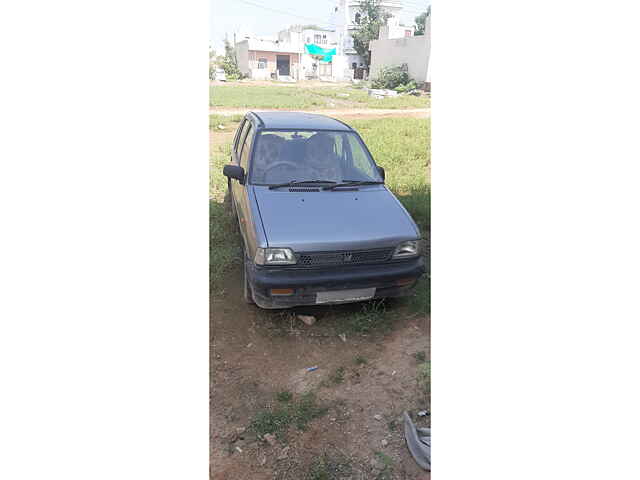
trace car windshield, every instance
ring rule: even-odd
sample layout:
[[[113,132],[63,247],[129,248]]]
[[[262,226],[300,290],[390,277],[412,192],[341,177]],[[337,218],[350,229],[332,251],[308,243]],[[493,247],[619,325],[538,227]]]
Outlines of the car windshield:
[[[333,182],[356,181],[383,181],[373,161],[358,136],[354,132],[331,131],[292,131],[262,131],[257,137],[251,166],[250,183],[261,185],[271,185],[295,181],[324,180]]]

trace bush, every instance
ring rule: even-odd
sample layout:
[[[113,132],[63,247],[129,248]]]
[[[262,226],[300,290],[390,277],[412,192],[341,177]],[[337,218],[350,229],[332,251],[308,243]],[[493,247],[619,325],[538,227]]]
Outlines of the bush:
[[[242,78],[242,74],[239,69],[233,57],[229,55],[230,56],[225,56],[222,62],[222,67],[226,74],[227,80],[237,80]]]
[[[408,73],[398,66],[392,67],[383,67],[379,72],[377,78],[373,79],[371,83],[373,89],[394,89],[402,85],[407,85],[410,81]]]
[[[393,89],[399,93],[402,93],[409,92],[416,89],[417,85],[415,81],[411,79],[407,84],[403,84],[396,87]]]

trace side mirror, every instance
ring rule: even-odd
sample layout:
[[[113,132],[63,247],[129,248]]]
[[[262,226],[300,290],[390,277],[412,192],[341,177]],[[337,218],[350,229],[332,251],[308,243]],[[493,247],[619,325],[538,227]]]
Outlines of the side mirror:
[[[230,164],[226,164],[223,169],[223,174],[229,178],[236,179],[242,184],[244,184],[245,176],[244,170],[241,166]]]
[[[383,167],[378,166],[378,171],[383,181],[385,180],[385,171]]]

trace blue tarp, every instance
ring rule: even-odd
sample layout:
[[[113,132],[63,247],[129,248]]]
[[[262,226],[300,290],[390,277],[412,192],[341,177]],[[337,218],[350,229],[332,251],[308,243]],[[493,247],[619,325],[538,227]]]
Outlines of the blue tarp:
[[[332,60],[332,56],[336,55],[336,48],[330,49],[326,49],[318,46],[314,44],[305,44],[305,51],[312,55],[323,56],[321,61],[329,64]]]

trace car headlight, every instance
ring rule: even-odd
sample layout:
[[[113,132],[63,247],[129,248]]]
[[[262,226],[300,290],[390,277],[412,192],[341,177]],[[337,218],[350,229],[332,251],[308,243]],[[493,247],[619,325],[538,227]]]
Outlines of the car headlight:
[[[291,248],[257,248],[254,261],[258,265],[288,265],[296,263],[296,259]]]
[[[419,240],[413,240],[411,241],[407,241],[402,243],[397,246],[393,255],[394,259],[414,257],[420,254],[420,249]]]

